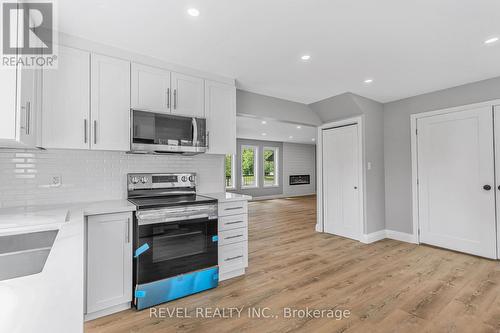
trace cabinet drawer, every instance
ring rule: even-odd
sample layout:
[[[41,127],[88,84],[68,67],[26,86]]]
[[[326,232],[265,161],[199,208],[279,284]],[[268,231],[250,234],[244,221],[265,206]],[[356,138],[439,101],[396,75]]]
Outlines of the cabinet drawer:
[[[231,202],[219,203],[218,209],[219,207],[218,215],[221,216],[227,216],[234,215],[247,214],[247,201],[238,201],[234,202]]]
[[[219,245],[219,252],[218,256],[219,260],[219,268],[221,273],[229,272],[247,267],[248,265],[248,242],[243,242],[225,245]]]
[[[248,226],[248,215],[246,214],[240,214],[242,215],[221,216],[218,220],[218,230],[221,231],[229,230],[239,228],[247,228]]]
[[[223,245],[246,241],[248,240],[248,229],[246,228],[237,228],[239,229],[235,229],[223,231],[219,231],[219,240],[218,238],[219,245]]]

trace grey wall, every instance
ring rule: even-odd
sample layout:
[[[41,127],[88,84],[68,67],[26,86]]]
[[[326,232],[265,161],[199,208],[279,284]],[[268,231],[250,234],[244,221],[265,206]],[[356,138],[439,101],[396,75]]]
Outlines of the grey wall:
[[[469,104],[491,100],[500,98],[500,77],[486,80],[421,95],[384,104],[384,145],[385,167],[385,193],[386,229],[412,233],[412,203],[410,137],[410,115],[412,114]]]
[[[237,152],[235,160],[236,160],[236,190],[229,192],[235,192],[248,195],[255,197],[264,196],[281,195],[283,192],[283,167],[284,163],[283,152],[283,143],[279,142],[254,140],[237,139]],[[259,188],[243,189],[241,187],[241,145],[250,145],[257,146],[259,150],[258,163],[257,167],[258,171]],[[264,147],[278,147],[279,151],[278,163],[278,167],[279,187],[263,187],[263,169],[262,156]]]
[[[237,114],[244,115],[248,115],[261,118],[267,118],[276,120],[306,124],[315,126],[321,124],[321,120],[307,105],[286,100],[253,93],[241,90],[237,90]]]
[[[366,170],[366,211],[367,223],[365,233],[371,233],[385,228],[385,208],[384,153],[384,137],[383,130],[384,120],[383,105],[375,101],[350,93],[346,93],[311,104],[311,109],[317,113],[323,123],[339,120],[361,115],[364,115],[364,132],[365,154],[366,162],[370,162],[372,166],[371,170]]]
[[[316,145],[290,143],[284,142],[283,145],[283,155],[284,159],[283,168],[283,194],[289,196],[312,194],[316,192]],[[311,183],[306,185],[289,185],[289,175],[305,175],[309,174]]]

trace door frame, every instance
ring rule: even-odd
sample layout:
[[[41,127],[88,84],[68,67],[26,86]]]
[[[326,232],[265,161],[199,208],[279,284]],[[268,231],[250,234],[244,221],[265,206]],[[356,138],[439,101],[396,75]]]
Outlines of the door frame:
[[[420,236],[419,231],[420,227],[419,222],[419,212],[418,183],[418,163],[417,142],[418,144],[417,135],[417,123],[418,119],[424,118],[432,116],[445,114],[463,111],[476,108],[487,107],[491,107],[492,115],[495,106],[500,105],[500,99],[497,99],[488,101],[464,105],[442,109],[413,114],[410,115],[410,125],[411,147],[411,180],[412,202],[412,228],[413,232],[412,237],[415,241],[415,243],[420,244]],[[497,225],[497,234],[499,229]],[[494,131],[494,136],[496,135]],[[497,238],[500,236],[500,233]]]
[[[324,214],[323,200],[324,196],[323,191],[323,140],[323,131],[325,130],[352,125],[358,125],[358,176],[361,181],[358,186],[362,203],[359,205],[360,227],[360,233],[356,239],[361,242],[366,229],[366,217],[365,213],[366,209],[366,195],[365,190],[366,178],[364,142],[364,128],[363,124],[364,120],[364,116],[362,114],[361,116],[353,117],[331,122],[318,126],[318,133],[316,150],[317,174],[317,223],[315,228],[317,232],[324,232],[324,222],[323,218]]]

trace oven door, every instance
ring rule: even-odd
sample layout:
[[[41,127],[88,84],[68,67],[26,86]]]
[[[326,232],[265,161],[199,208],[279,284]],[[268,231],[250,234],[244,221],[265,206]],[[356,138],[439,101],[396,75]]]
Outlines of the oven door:
[[[185,220],[141,224],[137,221],[136,234],[136,249],[142,247],[147,244],[148,249],[134,259],[135,263],[135,284],[144,284],[218,265],[217,218],[213,219],[206,217],[192,218]]]

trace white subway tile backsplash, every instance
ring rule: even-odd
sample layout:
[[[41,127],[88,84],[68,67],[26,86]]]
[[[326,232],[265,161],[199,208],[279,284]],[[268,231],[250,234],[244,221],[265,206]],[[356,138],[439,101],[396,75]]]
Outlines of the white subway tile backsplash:
[[[222,155],[200,155],[192,157],[187,157],[172,155],[145,155],[127,154],[122,152],[100,151],[60,150],[47,150],[41,151],[0,149],[0,207],[18,206],[121,199],[126,198],[127,193],[126,184],[126,174],[133,172],[196,172],[198,177],[198,191],[206,193],[224,191],[224,159]],[[52,185],[52,176],[61,176],[62,184],[59,188]]]

